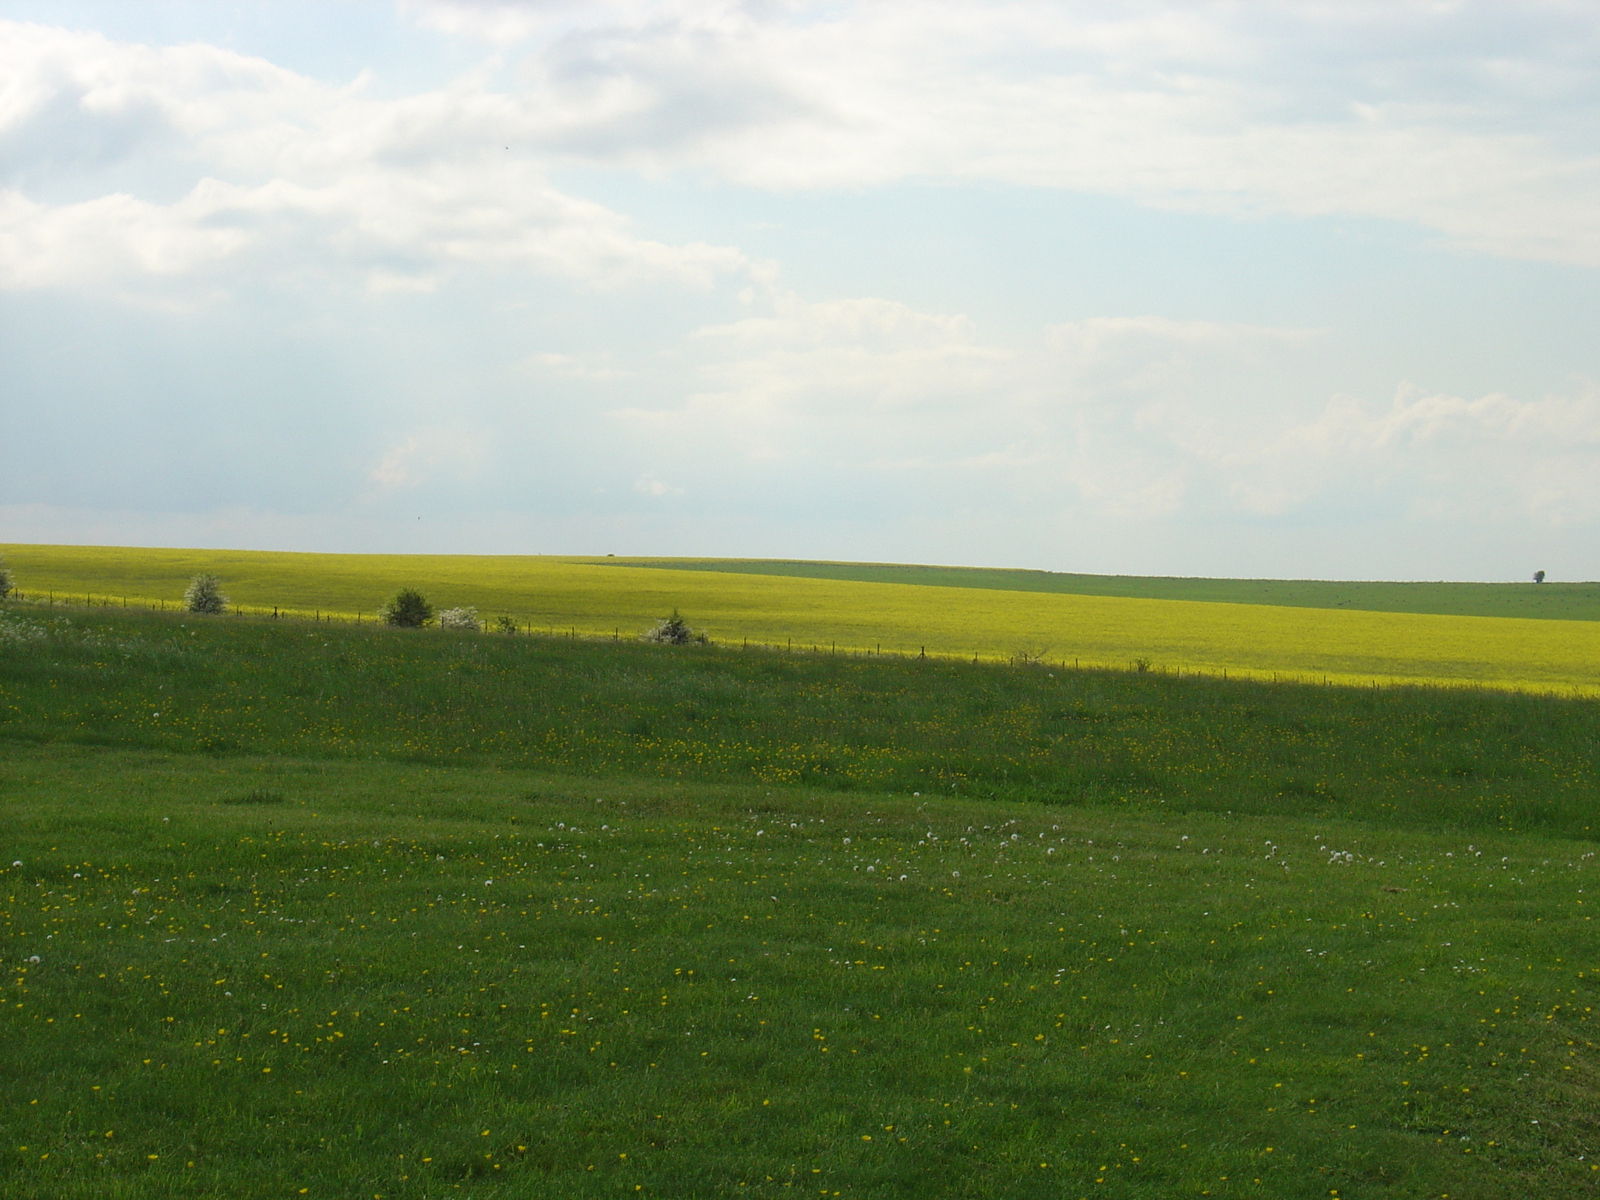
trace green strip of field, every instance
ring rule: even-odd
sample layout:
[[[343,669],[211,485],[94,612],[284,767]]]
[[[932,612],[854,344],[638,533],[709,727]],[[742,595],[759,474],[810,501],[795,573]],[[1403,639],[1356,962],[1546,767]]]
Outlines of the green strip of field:
[[[610,560],[618,565],[801,578],[1062,594],[1381,612],[1600,621],[1600,582],[1513,583],[1342,581],[1120,576],[1012,569],[757,559],[619,558]]]
[[[1328,817],[1473,830],[1544,829],[1582,837],[1592,832],[1599,784],[1600,703],[1457,689],[1345,689],[1104,671],[760,651],[259,620],[13,607],[0,613],[0,643],[7,671],[0,737],[146,748],[178,753],[258,753],[530,768],[574,773],[885,791]]]

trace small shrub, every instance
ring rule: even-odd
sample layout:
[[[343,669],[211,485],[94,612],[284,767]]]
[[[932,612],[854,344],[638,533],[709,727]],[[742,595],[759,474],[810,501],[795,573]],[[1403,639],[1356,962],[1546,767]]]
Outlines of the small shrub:
[[[518,626],[515,620],[509,616],[503,615],[496,620],[496,628],[498,632],[508,635],[516,635],[519,631]]]
[[[4,562],[0,559],[0,601],[6,600],[14,587],[14,580],[10,571],[4,566]]]
[[[420,628],[432,621],[435,615],[433,607],[421,593],[414,589],[406,588],[396,593],[380,610],[380,617],[386,625],[403,628]]]
[[[437,621],[440,628],[453,630],[480,631],[481,625],[475,607],[458,607],[440,611],[437,615]]]
[[[705,643],[709,640],[706,634],[693,631],[675,609],[670,617],[659,620],[653,627],[641,635],[642,640],[659,644],[682,645],[694,642]]]
[[[1152,664],[1148,658],[1141,657],[1133,660],[1132,666],[1137,673],[1147,673],[1151,670]]]
[[[186,610],[192,613],[213,615],[223,613],[228,603],[228,597],[223,594],[217,577],[208,573],[194,576],[184,594],[183,599]]]

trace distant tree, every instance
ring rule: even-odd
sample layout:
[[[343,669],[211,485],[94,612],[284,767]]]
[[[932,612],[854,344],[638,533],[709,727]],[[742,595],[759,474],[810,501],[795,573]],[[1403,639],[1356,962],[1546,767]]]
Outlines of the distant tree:
[[[440,611],[436,616],[440,628],[471,631],[480,631],[481,625],[475,607],[459,607]]]
[[[1535,571],[1533,579],[1536,584],[1541,584],[1545,581],[1546,573],[1543,569]]]
[[[229,599],[221,591],[220,582],[216,576],[207,573],[194,576],[185,592],[183,599],[186,610],[192,613],[216,615],[225,611]]]
[[[406,588],[397,592],[380,611],[380,618],[390,626],[406,628],[419,628],[434,620],[434,608],[421,593],[414,589]]]
[[[518,632],[518,627],[515,619],[508,615],[503,615],[497,618],[496,627],[499,632],[509,635],[516,635]]]
[[[14,580],[10,571],[4,566],[4,562],[0,559],[0,601],[6,600],[14,587]]]

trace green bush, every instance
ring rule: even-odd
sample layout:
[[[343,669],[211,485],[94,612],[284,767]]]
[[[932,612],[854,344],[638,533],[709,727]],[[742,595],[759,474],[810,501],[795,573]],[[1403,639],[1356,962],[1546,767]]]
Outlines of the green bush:
[[[433,607],[425,597],[415,589],[405,588],[397,592],[380,611],[380,616],[386,625],[405,628],[420,628],[431,622],[435,615]]]
[[[14,586],[13,574],[4,566],[3,560],[0,560],[0,601],[4,601],[8,597]]]

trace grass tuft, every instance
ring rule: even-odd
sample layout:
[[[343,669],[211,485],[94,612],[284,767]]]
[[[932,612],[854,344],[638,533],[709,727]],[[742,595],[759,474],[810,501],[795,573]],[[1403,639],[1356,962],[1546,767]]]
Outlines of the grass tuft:
[[[222,800],[222,804],[233,805],[280,805],[286,803],[286,798],[281,792],[262,788],[254,788],[241,794],[232,795]]]

